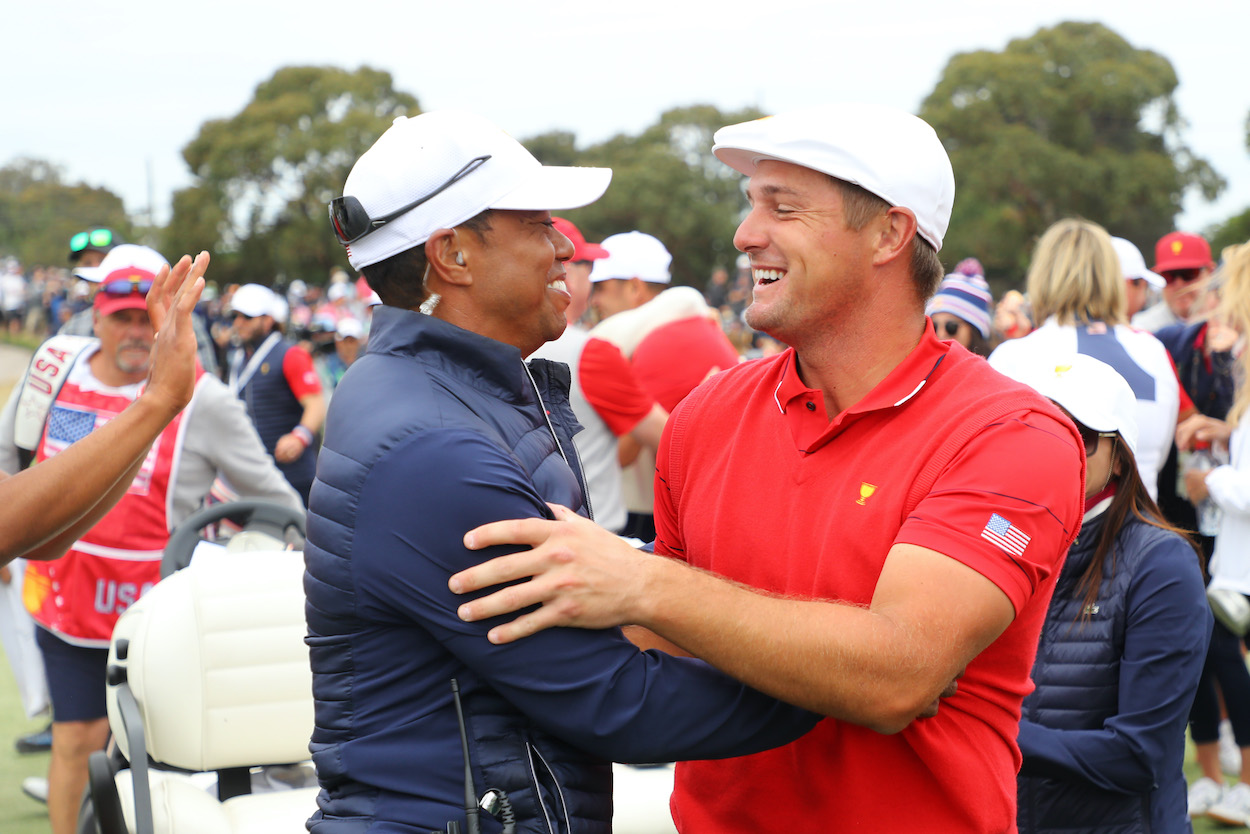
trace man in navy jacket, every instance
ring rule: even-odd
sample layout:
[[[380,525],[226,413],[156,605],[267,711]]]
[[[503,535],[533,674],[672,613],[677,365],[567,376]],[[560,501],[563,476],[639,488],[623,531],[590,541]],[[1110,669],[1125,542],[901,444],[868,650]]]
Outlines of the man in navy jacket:
[[[525,357],[562,332],[568,297],[562,278],[573,244],[552,226],[549,210],[573,208],[598,199],[611,175],[606,169],[546,169],[502,131],[470,113],[436,112],[397,121],[355,165],[330,213],[336,234],[385,305],[376,309],[367,353],[344,375],[332,402],[310,505],[305,587],[317,714],[311,748],[323,789],[310,828],[315,833],[443,831],[448,821],[465,819],[464,734],[475,784],[507,793],[520,831],[609,833],[611,826],[611,760],[641,762],[738,755],[782,744],[813,727],[817,717],[762,696],[696,660],[637,650],[619,631],[556,629],[516,646],[496,646],[484,638],[492,622],[465,624],[456,614],[463,600],[448,590],[449,575],[509,548],[483,554],[465,550],[463,535],[483,522],[522,517],[552,518],[549,502],[589,514],[572,435],[579,428],[567,400],[568,367]],[[483,815],[482,831],[498,831],[501,823]]]

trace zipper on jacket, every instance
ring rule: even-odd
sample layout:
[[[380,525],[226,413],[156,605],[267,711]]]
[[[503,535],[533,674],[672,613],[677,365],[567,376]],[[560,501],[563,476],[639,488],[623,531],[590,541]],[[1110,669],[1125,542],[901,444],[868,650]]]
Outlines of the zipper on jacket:
[[[556,800],[559,806],[556,810],[563,819],[563,831],[571,833],[573,830],[569,816],[567,802],[564,796],[558,779],[555,773],[541,753],[530,741],[526,741],[526,748],[537,804],[542,810],[548,827],[548,831],[552,834],[558,834],[553,824],[551,814],[542,797],[542,783],[539,776],[537,765],[541,765],[548,778]]]

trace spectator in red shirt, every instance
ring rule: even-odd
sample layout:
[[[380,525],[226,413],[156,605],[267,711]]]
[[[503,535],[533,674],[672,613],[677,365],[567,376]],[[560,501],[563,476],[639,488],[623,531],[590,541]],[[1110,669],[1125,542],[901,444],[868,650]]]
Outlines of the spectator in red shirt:
[[[593,262],[607,257],[607,251],[598,244],[587,243],[577,227],[565,218],[553,217],[553,225],[574,243],[574,255],[565,264],[565,285],[571,299],[565,311],[567,326],[560,338],[546,343],[530,356],[567,363],[571,370],[570,402],[583,430],[573,437],[586,479],[594,521],[617,534],[626,531],[627,514],[622,491],[622,474],[618,438],[629,437],[642,448],[657,449],[668,414],[640,384],[630,364],[613,344],[593,336],[578,323],[587,310],[591,289],[590,276]]]
[[[653,645],[691,653],[770,694],[829,716],[807,735],[775,752],[678,766],[673,813],[683,833],[829,830],[1005,832],[1015,824],[1018,721],[1038,638],[1063,557],[1083,517],[1084,446],[1071,421],[1036,392],[1006,379],[955,342],[937,340],[923,313],[944,272],[937,256],[950,217],[955,185],[949,159],[933,129],[914,116],[878,105],[821,106],[723,129],[715,135],[717,157],[745,175],[751,208],[735,234],[735,245],[749,255],[756,283],[747,323],[791,346],[777,356],[744,363],[699,387],[672,414],[661,445],[656,480],[656,554],[636,551],[563,510],[555,520],[505,521],[468,532],[465,541],[473,549],[509,541],[533,546],[452,576],[451,589],[463,593],[529,575],[534,579],[461,605],[460,616],[471,621],[539,605],[489,633],[493,642],[508,642],[555,624],[596,628],[630,622],[666,637]]]
[[[738,355],[721,328],[719,314],[708,305],[700,292],[691,287],[671,287],[671,255],[656,237],[636,231],[611,236],[602,243],[609,256],[595,262],[590,277],[592,289],[590,302],[601,320],[591,334],[616,346],[630,362],[642,387],[669,413],[691,390],[714,374],[738,364]],[[629,448],[626,442],[624,489],[629,518],[625,534],[647,541],[654,539],[654,498],[652,487],[655,459],[652,449]]]

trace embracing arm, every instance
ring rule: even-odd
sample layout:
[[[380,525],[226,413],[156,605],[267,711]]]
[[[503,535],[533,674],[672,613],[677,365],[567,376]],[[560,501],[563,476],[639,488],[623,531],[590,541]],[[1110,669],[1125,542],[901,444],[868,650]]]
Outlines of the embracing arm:
[[[540,602],[549,583],[570,595],[577,586],[587,591],[587,598],[566,597],[490,630],[490,639],[499,643],[518,639],[553,624],[605,627],[619,623],[642,625],[736,678],[775,697],[820,713],[887,732],[897,732],[923,713],[975,657],[1011,623],[1015,611],[1006,595],[981,574],[937,552],[910,545],[896,545],[890,552],[870,607],[770,596],[668,558],[644,553],[599,535],[593,525],[560,508],[558,532],[547,541],[557,558],[573,562],[576,552],[592,548],[603,575],[612,574],[610,600],[592,597],[594,590],[577,575],[552,572],[461,606],[461,616],[472,620]],[[502,559],[455,576],[452,587],[482,587],[509,580],[496,569],[520,576],[531,574],[535,551],[524,551]],[[524,533],[504,527],[525,522],[505,522],[497,529],[509,541]]]
[[[60,453],[0,483],[0,565],[22,554],[30,559],[45,560],[60,557],[77,538],[97,522],[124,495],[152,442],[189,400],[194,386],[195,341],[190,322],[191,311],[198,300],[209,258],[204,252],[193,262],[185,256],[172,270],[162,269],[149,295],[149,309],[153,324],[159,331],[153,350],[151,381],[139,398],[114,419]]]

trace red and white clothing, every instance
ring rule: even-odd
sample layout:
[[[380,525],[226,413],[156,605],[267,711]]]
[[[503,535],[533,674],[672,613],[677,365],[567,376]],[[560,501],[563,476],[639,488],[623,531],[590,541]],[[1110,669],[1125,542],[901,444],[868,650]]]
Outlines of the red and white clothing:
[[[1091,356],[1113,367],[1129,384],[1137,398],[1138,441],[1136,455],[1139,472],[1152,498],[1157,499],[1158,474],[1166,462],[1173,443],[1180,404],[1180,388],[1174,364],[1162,343],[1150,333],[1124,325],[1108,326],[1102,323],[1086,325],[1061,325],[1052,317],[1039,328],[1023,338],[1003,342],[989,357],[990,366],[1008,373],[1017,363],[1043,361],[1052,357],[1078,353]]]
[[[571,324],[559,339],[544,344],[530,358],[542,358],[567,363],[571,372],[570,403],[583,429],[574,439],[589,492],[594,518],[604,528],[617,533],[625,527],[627,515],[622,495],[622,474],[618,456],[618,438],[632,430],[650,411],[655,401],[641,387],[630,364],[616,347]]]
[[[237,486],[241,495],[303,509],[299,498],[266,454],[241,402],[215,376],[200,374],[190,403],[158,438],[125,497],[60,560],[27,563],[23,602],[38,622],[68,642],[90,647],[106,647],[117,616],[159,579],[159,560],[171,529],[200,507],[219,472]],[[140,384],[116,388],[104,385],[90,371],[90,361],[99,344],[84,349],[74,362],[48,416],[36,459],[50,457],[117,414],[139,395]],[[15,441],[17,405],[20,391],[16,389],[0,413],[0,470],[18,471],[20,464]]]
[[[669,288],[639,307],[618,313],[606,319],[592,330],[592,335],[614,344],[630,362],[643,388],[670,413],[685,396],[711,376],[738,364],[738,356],[719,324],[719,315],[693,287]],[[630,512],[650,515],[653,511],[652,483],[655,459],[650,450],[644,449],[623,474],[626,506]]]
[[[671,416],[660,450],[656,480],[656,550],[767,592],[869,605],[887,555],[895,544],[913,544],[945,554],[984,575],[1008,596],[1017,616],[1003,634],[970,664],[955,696],[943,701],[937,717],[917,720],[897,735],[887,735],[831,718],[792,744],[756,755],[719,761],[678,763],[673,813],[682,834],[818,830],[1006,832],[1014,830],[1016,775],[1021,759],[1015,742],[1022,700],[1032,688],[1029,675],[1054,582],[1083,514],[1083,457],[1079,436],[1058,410],[1031,390],[1003,377],[958,345],[938,341],[929,327],[917,348],[862,400],[830,421],[821,393],[806,387],[796,371],[794,350],[744,364],[711,380],[685,400]]]
[[[183,415],[179,413],[155,441],[127,493],[120,501],[59,560],[27,563],[23,600],[35,621],[67,642],[82,646],[106,648],[118,616],[159,580],[160,559],[169,534],[167,511],[172,469],[177,455]],[[88,360],[95,350],[88,350],[75,364],[51,408],[35,461],[48,459],[120,414],[141,392],[141,383],[117,388],[105,385],[91,374]]]

